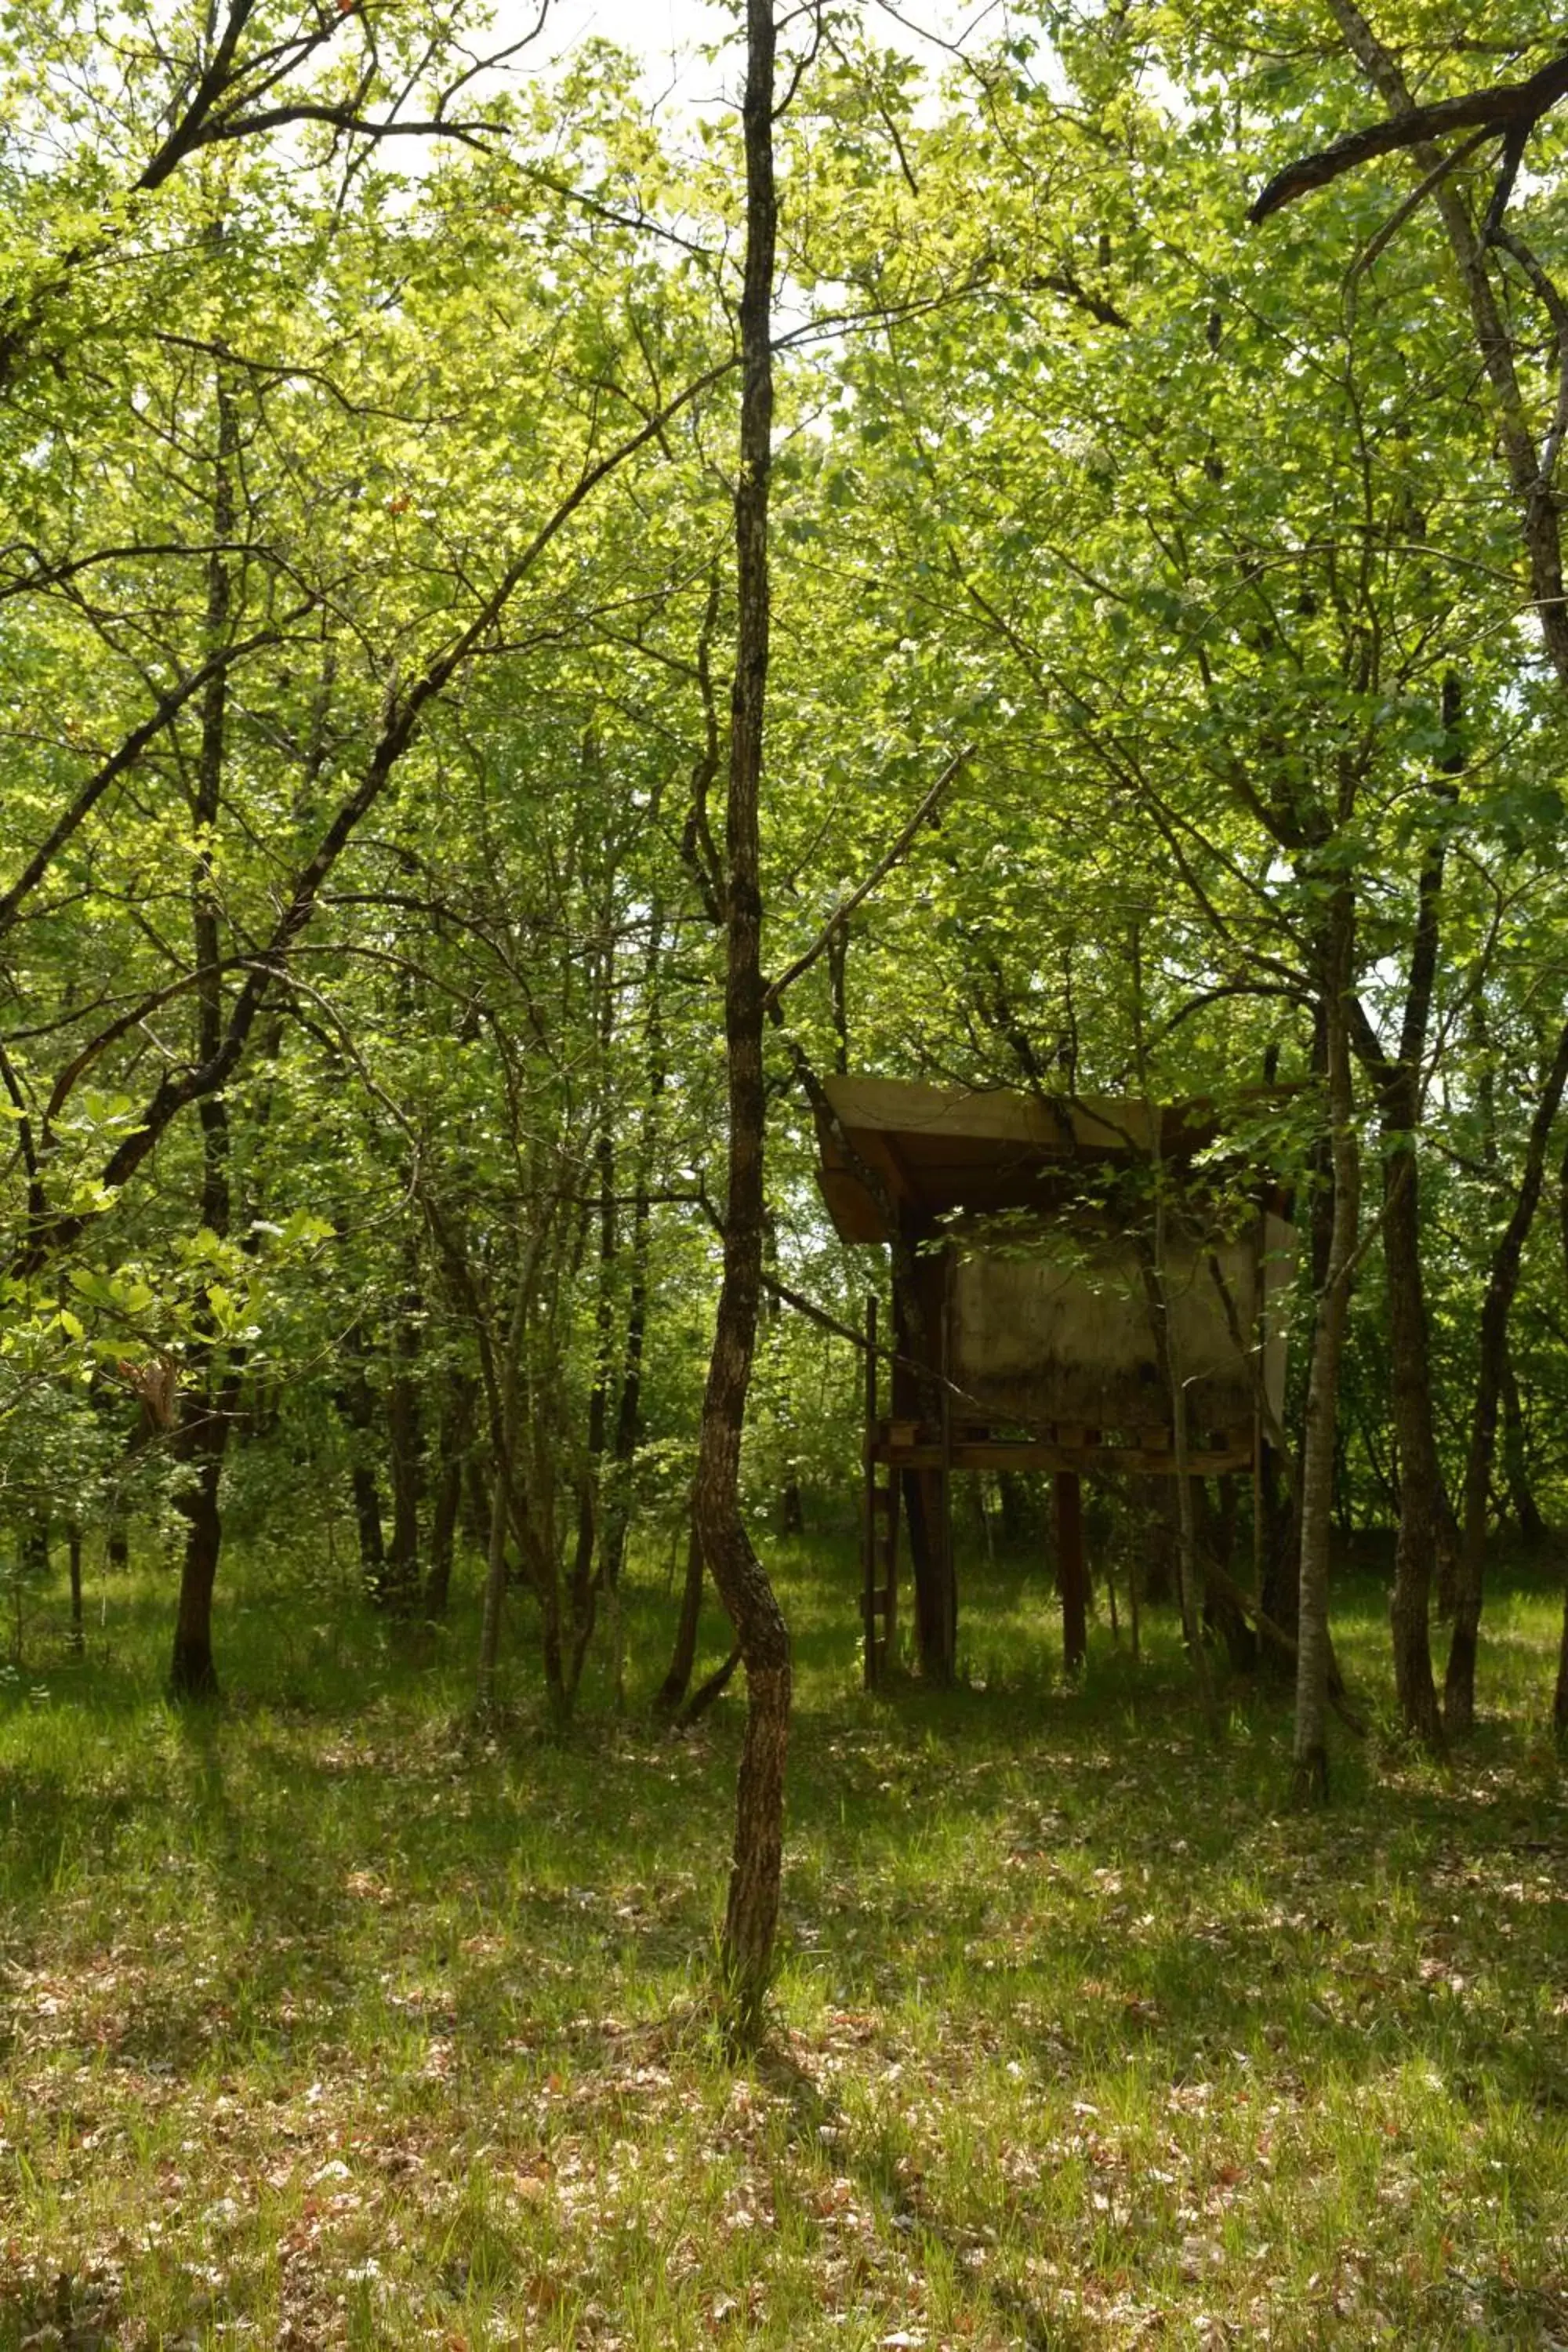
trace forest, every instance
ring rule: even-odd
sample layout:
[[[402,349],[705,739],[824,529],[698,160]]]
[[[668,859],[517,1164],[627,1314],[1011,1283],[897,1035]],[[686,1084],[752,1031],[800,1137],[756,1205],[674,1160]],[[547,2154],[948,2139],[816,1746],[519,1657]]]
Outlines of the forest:
[[[739,0],[675,96],[558,0],[41,0],[0,20],[0,2346],[1068,2347],[1568,2344],[1568,621],[1560,479],[1568,421],[1567,61],[1552,12],[1386,0],[1015,0],[964,22],[876,0]],[[909,1223],[844,1108],[875,1080],[1074,1136],[1116,1111],[1143,1138],[1116,1177],[1084,1166],[1058,1226],[1118,1233],[1128,1288],[1088,1320],[1139,1323],[1154,1370],[1141,1452],[1068,1423],[952,1432],[973,1400],[921,1319],[976,1261],[1023,1297],[1050,1252],[1039,1216]],[[1217,1288],[1247,1391],[1245,1444],[1190,1428],[1177,1265]],[[1269,1202],[1277,1244],[1245,1331],[1221,1276]],[[891,1246],[847,1239],[831,1171],[860,1185]],[[917,1608],[873,1591],[902,1507]]]

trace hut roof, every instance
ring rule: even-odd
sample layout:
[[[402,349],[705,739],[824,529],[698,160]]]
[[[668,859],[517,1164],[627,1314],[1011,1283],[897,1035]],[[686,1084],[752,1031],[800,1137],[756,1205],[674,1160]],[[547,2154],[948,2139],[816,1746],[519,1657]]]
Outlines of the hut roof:
[[[1003,1089],[971,1090],[841,1074],[824,1082],[833,1118],[818,1115],[819,1182],[837,1231],[848,1243],[884,1242],[891,1238],[880,1204],[858,1174],[840,1140],[881,1180],[900,1213],[918,1227],[954,1213],[983,1215],[1011,1210],[1053,1211],[1071,1193],[1079,1171],[1148,1159],[1152,1139],[1152,1107],[1138,1097],[1027,1096]],[[1198,1098],[1159,1106],[1162,1156],[1180,1163],[1213,1143],[1222,1129],[1221,1114],[1211,1101]]]

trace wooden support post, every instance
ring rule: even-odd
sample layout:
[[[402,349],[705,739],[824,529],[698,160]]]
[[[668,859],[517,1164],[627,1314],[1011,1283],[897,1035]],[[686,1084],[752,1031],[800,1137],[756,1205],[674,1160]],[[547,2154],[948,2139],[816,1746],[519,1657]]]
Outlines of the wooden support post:
[[[879,1538],[877,1500],[878,1465],[875,1457],[878,1415],[878,1303],[874,1293],[868,1297],[866,1318],[863,1568],[862,1615],[864,1641],[864,1685],[869,1690],[878,1681],[877,1596]]]
[[[1080,1479],[1076,1472],[1058,1471],[1053,1477],[1058,1557],[1058,1576],[1061,1601],[1065,1669],[1070,1675],[1082,1666],[1086,1656],[1088,1584],[1085,1556]]]

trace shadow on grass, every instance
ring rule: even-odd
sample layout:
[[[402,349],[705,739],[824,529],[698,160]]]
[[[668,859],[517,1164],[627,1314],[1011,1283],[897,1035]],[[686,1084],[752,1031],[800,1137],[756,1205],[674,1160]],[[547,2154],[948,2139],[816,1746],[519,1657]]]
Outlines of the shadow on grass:
[[[852,1555],[794,1550],[784,1559],[800,1685],[790,1787],[789,1941],[823,1985],[896,2007],[924,1987],[973,1979],[989,2016],[1026,2057],[1064,1978],[1106,1989],[1064,2021],[1056,2065],[1094,2063],[1128,2045],[1177,2079],[1269,2035],[1355,2077],[1412,2055],[1520,2102],[1563,2097],[1563,2075],[1434,1975],[1403,1983],[1336,1947],[1373,1938],[1380,1883],[1432,1911],[1435,1963],[1457,1858],[1509,1857],[1542,1837],[1542,1780],[1522,1769],[1517,1732],[1489,1724],[1451,1783],[1345,1748],[1327,1822],[1282,1816],[1289,1759],[1287,1696],[1232,1685],[1225,1745],[1205,1742],[1173,1626],[1152,1615],[1141,1663],[1097,1629],[1088,1674],[1069,1686],[1057,1672],[1049,1597],[1037,1563],[971,1563],[965,1580],[965,1644],[985,1675],[948,1693],[902,1682],[875,1699],[857,1689]],[[315,1591],[268,1598],[244,1576],[228,1600],[229,1707],[166,1709],[135,1676],[138,1660],[161,1666],[170,1595],[155,1584],[122,1592],[110,1667],[58,1686],[15,1733],[0,1778],[13,1949],[44,1935],[63,1886],[106,1895],[120,1870],[134,1875],[147,1921],[189,1952],[122,2021],[116,2046],[127,2061],[197,2069],[240,2047],[290,2055],[325,2042],[499,2039],[547,2053],[585,1996],[656,2007],[704,1965],[721,1885],[742,1706],[732,1702],[687,1739],[595,1712],[595,1685],[568,1738],[458,1738],[475,1630],[471,1592],[440,1636],[401,1646],[367,1608]],[[1467,1939],[1491,1948],[1499,1990],[1526,1999],[1545,1959],[1534,1922],[1484,1872],[1463,1894]],[[1365,1681],[1383,1639],[1384,1591],[1362,1577],[1341,1590],[1339,1625],[1351,1673]],[[650,1689],[659,1672],[671,1608],[646,1583],[628,1591],[628,1643]],[[525,1679],[531,1613],[520,1595],[510,1604],[511,1675]],[[85,1734],[110,1761],[84,1769]]]

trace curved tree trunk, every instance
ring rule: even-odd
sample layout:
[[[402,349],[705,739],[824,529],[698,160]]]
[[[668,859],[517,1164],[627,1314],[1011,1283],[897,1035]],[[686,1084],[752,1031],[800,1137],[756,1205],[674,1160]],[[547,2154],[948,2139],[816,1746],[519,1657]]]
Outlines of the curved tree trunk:
[[[747,1675],[747,1715],[738,1784],[733,1853],[721,1953],[722,1991],[731,2041],[743,2048],[758,2039],[772,1968],[781,1887],[784,1771],[791,1691],[790,1643],[783,1612],[743,1525],[738,1490],[741,1444],[755,1345],[762,1273],[764,1122],[759,814],[769,641],[768,509],[773,402],[771,305],[777,221],[772,130],[775,37],[772,0],[747,0],[747,72],[743,110],[747,195],[746,259],[742,303],[742,380],[740,460],[734,503],[738,567],[736,667],[732,692],[722,905],[726,951],[725,1026],[729,1116],[728,1190],[723,1225],[723,1272],[700,1434],[693,1509],[706,1559],[733,1625]]]

